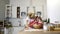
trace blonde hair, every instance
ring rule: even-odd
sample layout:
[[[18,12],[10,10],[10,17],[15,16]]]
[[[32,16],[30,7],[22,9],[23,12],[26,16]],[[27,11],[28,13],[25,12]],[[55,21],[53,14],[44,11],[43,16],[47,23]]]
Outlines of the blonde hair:
[[[33,13],[28,13],[28,15],[31,19],[32,14],[34,16],[36,15]]]

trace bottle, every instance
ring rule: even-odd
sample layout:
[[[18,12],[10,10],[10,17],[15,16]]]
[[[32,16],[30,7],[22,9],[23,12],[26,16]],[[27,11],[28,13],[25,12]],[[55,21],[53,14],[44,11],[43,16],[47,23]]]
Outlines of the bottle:
[[[43,30],[46,31],[48,30],[47,26],[47,22],[44,22],[43,26]]]
[[[50,23],[50,19],[48,17],[47,22],[48,23]]]

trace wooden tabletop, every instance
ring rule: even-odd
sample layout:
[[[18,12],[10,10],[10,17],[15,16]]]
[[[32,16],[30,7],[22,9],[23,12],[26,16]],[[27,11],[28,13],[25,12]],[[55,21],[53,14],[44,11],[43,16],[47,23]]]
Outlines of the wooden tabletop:
[[[60,34],[60,31],[21,31],[17,34]]]

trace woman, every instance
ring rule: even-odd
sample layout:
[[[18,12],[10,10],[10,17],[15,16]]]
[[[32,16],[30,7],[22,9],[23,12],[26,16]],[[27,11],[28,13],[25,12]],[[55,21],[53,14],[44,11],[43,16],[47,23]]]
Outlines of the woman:
[[[30,27],[29,26],[30,22],[34,21],[35,15],[34,13],[29,13],[27,18],[26,19],[26,27],[24,28],[29,29]]]
[[[37,16],[36,17],[34,13],[30,13],[28,18],[25,20],[27,21],[26,25],[26,29],[33,28],[34,28],[38,29],[43,27],[42,18]]]

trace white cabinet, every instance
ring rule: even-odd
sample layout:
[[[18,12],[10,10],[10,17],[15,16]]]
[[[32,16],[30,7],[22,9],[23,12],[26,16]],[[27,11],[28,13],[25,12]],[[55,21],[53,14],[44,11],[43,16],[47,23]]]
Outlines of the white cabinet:
[[[12,26],[16,27],[20,26],[21,22],[20,23],[20,19],[16,18],[12,18],[8,20],[12,23]]]
[[[10,19],[12,16],[12,6],[8,4],[5,6],[5,18],[9,17]]]
[[[24,30],[24,27],[13,27],[14,30],[12,31],[13,33],[11,34],[19,34],[19,32]]]
[[[4,32],[5,30],[4,34],[18,34],[22,29],[23,31],[24,27],[11,27],[9,28],[4,28]]]

